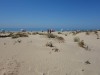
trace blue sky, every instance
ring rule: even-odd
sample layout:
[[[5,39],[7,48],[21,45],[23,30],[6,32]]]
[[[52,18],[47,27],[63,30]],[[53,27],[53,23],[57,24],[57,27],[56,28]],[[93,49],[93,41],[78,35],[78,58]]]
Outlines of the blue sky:
[[[60,27],[65,28],[67,27],[72,28],[76,27],[77,28],[84,28],[88,27],[93,28],[100,28],[100,0],[0,0],[0,27],[30,27],[28,28],[34,27],[38,28],[39,27],[56,27],[54,28]]]

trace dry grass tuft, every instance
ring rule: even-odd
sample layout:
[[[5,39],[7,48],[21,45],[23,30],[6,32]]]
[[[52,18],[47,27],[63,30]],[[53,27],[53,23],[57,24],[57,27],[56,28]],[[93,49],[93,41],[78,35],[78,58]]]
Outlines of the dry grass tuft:
[[[47,42],[46,45],[48,47],[54,47],[52,43],[53,42]]]
[[[17,40],[18,44],[19,43],[23,42],[21,40]]]
[[[63,37],[59,36],[55,37],[59,40],[57,41],[60,41],[64,42],[65,41]]]
[[[58,32],[58,34],[63,34],[60,32]]]
[[[83,40],[79,42],[78,41],[78,45],[86,50],[90,51],[91,50],[84,42],[84,40]]]
[[[49,34],[44,34],[49,38],[53,38],[58,40],[59,41],[64,42],[64,38],[63,37],[52,34],[48,33]]]
[[[56,48],[51,49],[55,52],[58,52],[59,50],[59,49],[55,47]]]
[[[86,34],[87,35],[91,34],[87,31]]]
[[[73,35],[77,35],[76,34],[75,30],[74,32],[72,32]]]
[[[78,45],[83,48],[84,48],[85,44],[83,40],[79,42],[78,41]]]
[[[13,34],[10,36],[14,39],[15,38],[24,37],[28,37],[28,34],[26,33],[19,32],[15,34]]]
[[[32,35],[40,34],[38,32],[33,32]]]
[[[97,37],[97,39],[100,39],[99,36],[98,31],[94,31],[94,32]]]
[[[67,36],[67,34],[64,35]]]
[[[94,31],[95,34],[98,34],[98,31]]]
[[[85,63],[87,64],[91,64],[90,61],[87,60]]]
[[[56,35],[49,33],[47,35],[48,38],[56,38],[58,36]]]
[[[46,35],[46,33],[37,33],[40,35]]]
[[[74,40],[74,42],[80,42],[80,38],[79,37],[75,37]]]
[[[22,33],[20,32],[15,35],[18,35],[20,37],[28,37],[28,34],[26,33]]]

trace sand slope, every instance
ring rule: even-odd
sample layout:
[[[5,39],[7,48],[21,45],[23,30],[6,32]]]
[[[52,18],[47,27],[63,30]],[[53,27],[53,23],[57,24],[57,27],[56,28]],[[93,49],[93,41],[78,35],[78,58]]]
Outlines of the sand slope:
[[[80,33],[76,35],[70,34],[68,33],[70,32],[64,32],[61,34],[57,34],[57,32],[56,32],[52,34],[55,34],[59,36],[62,36],[65,40],[65,42],[64,43],[60,42],[57,40],[48,38],[42,35],[29,35],[29,37],[23,38],[21,38],[13,39],[9,37],[5,38],[0,38],[0,75],[100,75],[100,56],[99,58],[100,52],[100,39],[97,39],[97,36],[93,33],[89,34],[91,35],[86,35],[85,32]],[[75,42],[74,43],[73,38],[77,36],[78,37],[86,43],[87,46],[88,44],[89,50],[85,50],[85,49],[78,46],[77,42]],[[59,51],[55,52],[56,51],[52,50],[54,48],[52,47],[46,47],[46,43],[48,42],[52,42],[55,47],[59,49]],[[92,64],[87,64],[84,62],[88,61]],[[21,43],[18,43],[18,40],[21,40]],[[67,36],[64,35],[67,34]],[[100,35],[100,32],[99,33]]]

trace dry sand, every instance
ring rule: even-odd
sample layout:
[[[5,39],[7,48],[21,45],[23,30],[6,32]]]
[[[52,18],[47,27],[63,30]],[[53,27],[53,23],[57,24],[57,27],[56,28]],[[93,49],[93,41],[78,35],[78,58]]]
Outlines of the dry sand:
[[[89,34],[91,35],[86,35],[85,32],[80,33],[76,35],[70,34],[69,33],[71,32],[63,32],[62,34],[58,34],[57,32],[52,33],[55,34],[59,36],[62,36],[65,40],[65,42],[61,42],[57,40],[49,38],[48,38],[42,35],[29,35],[29,37],[25,37],[21,38],[13,39],[10,37],[4,38],[0,38],[0,75],[100,75],[100,39],[97,39],[97,36],[93,33]],[[77,36],[82,40],[84,40],[85,44],[88,46],[88,50],[85,49],[81,47],[80,48],[76,41],[75,43],[73,39],[73,38]],[[47,47],[46,44],[48,42],[52,42],[54,47]],[[51,50],[55,47],[60,50],[57,51]],[[22,40],[21,41],[19,44],[18,40]],[[64,35],[67,34],[67,36]],[[85,62],[88,61],[88,63]],[[100,36],[100,31],[99,34]]]

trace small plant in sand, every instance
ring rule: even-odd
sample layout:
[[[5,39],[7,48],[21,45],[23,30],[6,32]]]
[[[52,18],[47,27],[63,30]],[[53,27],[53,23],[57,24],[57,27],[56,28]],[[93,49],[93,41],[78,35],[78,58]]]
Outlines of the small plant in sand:
[[[87,35],[91,34],[87,31],[86,34]]]
[[[59,49],[55,47],[56,48],[51,49],[55,52],[58,52],[59,50]]]
[[[67,34],[64,35],[67,36]]]
[[[74,40],[74,42],[80,42],[80,38],[79,37],[75,37]]]
[[[49,33],[47,35],[48,38],[56,38],[57,36],[53,34]]]
[[[87,60],[85,63],[87,64],[91,64],[90,61]]]
[[[84,48],[85,44],[83,39],[82,41],[78,42],[78,45],[83,48]]]
[[[13,32],[9,32],[9,35],[7,36],[12,37],[14,33]]]
[[[3,44],[6,45],[6,43]]]
[[[99,39],[99,36],[98,31],[94,31],[95,35],[96,33],[97,39]]]
[[[33,32],[32,35],[34,35],[38,34],[38,32]]]
[[[21,40],[17,40],[18,44],[19,43],[23,42]]]
[[[64,38],[60,36],[55,35],[50,33],[49,33],[45,35],[49,38],[54,38],[58,40],[59,41],[64,42]]]
[[[98,31],[94,31],[95,34],[98,34]]]
[[[76,34],[75,30],[74,32],[72,32],[73,35],[77,35]]]
[[[53,42],[47,42],[46,45],[48,47],[54,47],[52,43]]]
[[[100,39],[98,35],[97,38],[98,39]]]
[[[65,41],[63,37],[59,36],[55,37],[59,40],[57,41],[60,41],[64,42]]]
[[[92,49],[88,49],[90,48],[84,43],[84,40],[83,40],[79,42],[78,41],[78,45],[86,50],[90,51]]]
[[[63,34],[60,32],[58,32],[58,34]]]

